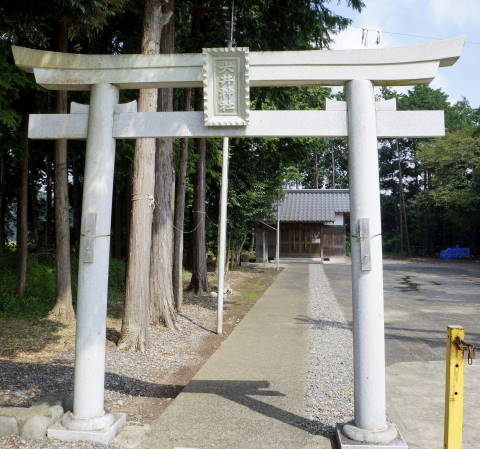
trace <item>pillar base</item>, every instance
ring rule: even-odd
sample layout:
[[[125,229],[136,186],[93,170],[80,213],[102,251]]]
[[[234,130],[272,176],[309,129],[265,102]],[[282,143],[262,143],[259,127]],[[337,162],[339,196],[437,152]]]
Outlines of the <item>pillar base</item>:
[[[103,415],[92,418],[76,418],[72,412],[66,412],[62,419],[62,425],[66,428],[70,430],[87,430],[85,431],[100,430],[109,427],[113,424],[114,420],[114,416],[110,413],[104,411]]]
[[[48,437],[65,441],[90,441],[100,443],[105,445],[109,444],[125,425],[126,421],[126,413],[118,413],[106,414],[105,427],[98,430],[89,430],[84,428],[90,425],[85,425],[87,420],[81,420],[84,421],[83,429],[79,429],[78,427],[83,427],[80,425],[76,425],[79,420],[72,418],[71,414],[67,413],[62,421],[54,424],[48,428],[47,435]],[[65,427],[63,423],[68,424],[70,428]],[[76,429],[72,429],[71,423],[76,423],[72,425]]]
[[[352,423],[346,424],[337,424],[336,433],[336,438],[339,449],[408,449],[408,445],[396,427],[394,423],[388,423],[388,427],[384,431],[376,432],[369,431],[365,429],[361,429],[357,427]]]

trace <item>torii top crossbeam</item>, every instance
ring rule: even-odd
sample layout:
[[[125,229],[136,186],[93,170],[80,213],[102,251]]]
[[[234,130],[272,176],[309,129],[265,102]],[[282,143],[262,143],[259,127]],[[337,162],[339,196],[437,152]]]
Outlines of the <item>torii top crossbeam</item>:
[[[343,85],[347,79],[368,79],[375,85],[393,86],[423,84],[429,83],[434,77],[438,67],[453,65],[460,55],[465,41],[463,37],[414,46],[391,48],[351,50],[321,50],[266,52],[250,52],[248,57],[250,68],[250,86]],[[95,55],[69,54],[31,49],[12,46],[16,65],[29,72],[34,72],[37,83],[48,89],[57,90],[89,90],[92,84],[107,83],[115,84],[119,89],[133,89],[153,87],[202,87],[203,54],[135,55]]]
[[[95,84],[109,83],[121,89],[156,87],[204,87],[204,112],[134,113],[120,109],[115,112],[113,137],[118,138],[161,137],[206,137],[225,136],[236,137],[291,136],[330,137],[347,135],[346,108],[339,110],[333,105],[325,111],[249,111],[249,87],[255,86],[342,85],[353,79],[366,79],[377,85],[408,85],[430,83],[439,67],[453,65],[460,55],[465,40],[461,37],[417,46],[386,49],[343,50],[339,51],[322,50],[269,52],[250,52],[246,48],[224,49],[205,49],[202,54],[134,55],[88,55],[51,52],[12,46],[15,62],[19,67],[35,74],[36,81],[45,88],[56,90],[88,90]],[[434,137],[444,135],[443,111],[424,111],[398,112],[395,107],[377,112],[377,137]],[[36,139],[85,138],[87,133],[87,110],[84,114],[52,115],[30,115],[29,136]],[[223,84],[220,97],[227,95],[227,103],[233,98],[233,111],[218,111],[217,71],[225,69],[214,65],[228,60],[235,61],[231,68],[236,86]]]

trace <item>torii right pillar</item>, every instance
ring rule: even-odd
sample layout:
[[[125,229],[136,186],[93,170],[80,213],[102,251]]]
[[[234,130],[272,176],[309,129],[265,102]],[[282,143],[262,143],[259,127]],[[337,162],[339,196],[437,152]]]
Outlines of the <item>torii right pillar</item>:
[[[395,425],[386,420],[384,321],[383,288],[383,271],[378,153],[377,145],[376,112],[373,82],[366,80],[351,80],[346,83],[347,115],[351,204],[351,241],[354,357],[354,403],[355,417],[354,422],[344,425],[341,432],[351,440],[374,445],[391,443],[399,436]],[[343,443],[341,447],[349,447]]]

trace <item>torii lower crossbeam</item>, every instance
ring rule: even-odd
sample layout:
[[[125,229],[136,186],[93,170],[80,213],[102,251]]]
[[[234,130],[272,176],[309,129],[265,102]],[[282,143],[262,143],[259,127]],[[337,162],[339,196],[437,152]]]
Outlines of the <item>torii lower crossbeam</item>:
[[[347,112],[339,110],[315,111],[298,111],[250,111],[250,125],[243,127],[208,127],[204,125],[202,112],[115,113],[113,125],[113,137],[119,139],[132,139],[146,137],[198,138],[203,137],[347,137]],[[377,138],[408,137],[412,138],[427,137],[438,137],[444,135],[444,111],[406,111],[378,110],[376,116]],[[29,124],[29,137],[33,139],[85,139],[87,135],[88,113],[74,113],[72,114],[31,114]]]

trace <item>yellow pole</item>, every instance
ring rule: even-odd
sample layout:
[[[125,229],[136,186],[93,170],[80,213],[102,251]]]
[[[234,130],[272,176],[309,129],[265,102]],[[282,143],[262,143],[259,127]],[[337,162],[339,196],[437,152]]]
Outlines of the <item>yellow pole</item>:
[[[464,353],[463,346],[459,349],[455,343],[456,339],[464,340],[464,329],[459,326],[448,326],[447,330],[446,349],[446,379],[445,402],[444,446],[444,449],[462,449],[462,431],[463,409],[464,379]]]

